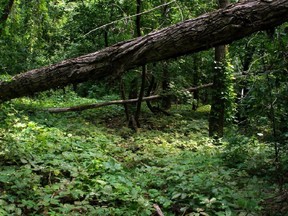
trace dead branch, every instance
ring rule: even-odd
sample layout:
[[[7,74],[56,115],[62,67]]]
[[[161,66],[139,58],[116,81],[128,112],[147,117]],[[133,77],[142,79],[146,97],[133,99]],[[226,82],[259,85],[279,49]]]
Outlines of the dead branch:
[[[58,108],[52,108],[44,109],[44,111],[47,111],[51,113],[73,112],[78,111],[82,111],[84,110],[98,108],[111,105],[121,105],[125,104],[134,103],[138,101],[140,99],[136,98],[135,99],[119,100],[115,100],[101,103],[82,105],[70,107]],[[200,86],[184,89],[190,92],[209,87],[213,85],[213,83],[208,83]],[[156,100],[162,97],[162,95],[153,95],[151,96],[143,97],[142,101],[147,101]]]

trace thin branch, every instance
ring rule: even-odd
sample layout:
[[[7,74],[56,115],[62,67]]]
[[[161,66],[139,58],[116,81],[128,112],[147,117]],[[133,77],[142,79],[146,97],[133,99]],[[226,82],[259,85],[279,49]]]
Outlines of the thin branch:
[[[125,17],[111,22],[103,25],[94,29],[93,29],[84,35],[83,37],[85,37],[90,34],[100,29],[105,28],[108,26],[112,25],[118,22],[125,20],[130,19],[137,16],[149,13],[155,10],[165,6],[173,3],[177,1],[176,0],[172,0],[174,1],[171,1],[167,3],[160,5],[149,10],[145,11],[144,12]]]
[[[194,91],[209,87],[213,86],[213,83],[207,83],[209,84],[205,84],[195,87],[191,87],[184,90],[186,90],[190,92],[194,92]]]
[[[184,21],[184,17],[182,9],[177,1],[176,0],[176,4],[178,9],[181,16],[181,21]]]

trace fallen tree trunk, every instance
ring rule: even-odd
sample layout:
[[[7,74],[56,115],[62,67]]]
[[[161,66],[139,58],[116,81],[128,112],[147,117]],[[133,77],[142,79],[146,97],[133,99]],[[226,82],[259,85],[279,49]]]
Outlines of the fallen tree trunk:
[[[111,101],[100,103],[92,104],[75,106],[71,107],[57,108],[52,108],[44,109],[44,111],[47,111],[51,113],[57,113],[70,112],[83,111],[89,109],[99,108],[104,106],[115,105],[120,105],[138,102],[139,100],[139,98],[134,98],[136,99],[118,100]],[[213,85],[213,83],[209,83],[200,86],[188,88],[184,90],[191,92],[195,92],[194,91],[209,87]],[[153,96],[144,97],[143,96],[142,101],[148,101],[155,100],[159,99],[163,97],[162,95],[151,95]]]
[[[231,5],[224,9],[202,15],[194,19],[188,20],[177,24],[135,39],[119,43],[96,52],[76,58],[66,60],[56,64],[27,72],[13,77],[10,81],[0,82],[0,101],[6,101],[14,98],[31,95],[37,92],[64,86],[71,83],[77,83],[85,81],[89,79],[98,79],[113,75],[120,75],[129,69],[149,63],[180,56],[190,53],[208,49],[218,45],[230,43],[235,40],[240,39],[257,31],[264,30],[274,27],[283,23],[288,20],[288,0],[276,0],[269,2],[263,0],[259,1],[255,1]]]

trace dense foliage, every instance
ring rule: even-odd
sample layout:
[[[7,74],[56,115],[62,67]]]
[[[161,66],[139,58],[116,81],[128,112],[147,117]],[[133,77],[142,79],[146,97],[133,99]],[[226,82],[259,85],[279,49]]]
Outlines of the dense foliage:
[[[140,133],[136,134],[125,126],[119,107],[108,107],[97,110],[62,115],[36,111],[44,106],[62,105],[82,101],[72,91],[63,96],[61,91],[52,97],[42,96],[36,100],[22,99],[1,106],[1,138],[1,171],[0,180],[1,190],[0,203],[1,215],[143,215],[150,215],[155,211],[152,204],[158,204],[166,215],[222,215],[257,214],[263,210],[261,203],[277,189],[269,180],[273,170],[273,150],[266,143],[257,141],[256,137],[229,136],[216,145],[212,139],[208,138],[207,127],[207,115],[210,106],[205,106],[192,113],[189,106],[182,105],[171,109],[171,116],[162,116],[159,122],[159,116],[154,116],[146,110],[142,120],[146,122]]]
[[[288,155],[288,23],[277,28],[258,33],[229,45],[228,57],[222,66],[226,79],[222,79],[228,91],[221,92],[226,103],[225,116],[226,125],[224,138],[214,139],[208,137],[208,119],[213,90],[206,88],[192,93],[184,89],[209,83],[213,81],[214,53],[210,50],[175,59],[147,65],[145,92],[152,94],[160,94],[173,104],[170,110],[160,101],[152,103],[154,110],[142,105],[141,126],[137,134],[127,126],[123,106],[112,106],[75,113],[51,114],[43,109],[50,107],[62,107],[122,99],[120,91],[128,97],[134,88],[137,96],[141,82],[141,69],[134,69],[120,78],[114,77],[108,80],[93,80],[75,86],[37,94],[30,98],[17,99],[0,105],[0,215],[158,215],[153,204],[157,204],[166,215],[286,215],[288,211],[287,205]],[[118,42],[136,37],[136,0],[88,0],[84,1],[62,0],[15,0],[6,22],[0,23],[0,80],[9,80],[11,76],[25,71],[98,50]],[[142,35],[213,10],[217,7],[216,1],[188,1],[142,0],[140,28]],[[0,4],[0,15],[5,4],[3,0]]]

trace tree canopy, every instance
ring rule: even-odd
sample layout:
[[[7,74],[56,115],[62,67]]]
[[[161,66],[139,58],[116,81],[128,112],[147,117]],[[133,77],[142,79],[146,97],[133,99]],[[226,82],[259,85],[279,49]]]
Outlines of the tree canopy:
[[[33,70],[16,76],[7,82],[3,81],[0,84],[1,93],[0,98],[2,101],[14,98],[33,94],[37,92],[47,90],[53,88],[64,86],[70,83],[76,83],[92,79],[97,79],[113,75],[118,75],[132,68],[148,63],[171,58],[198,51],[207,49],[220,44],[226,44],[249,35],[260,30],[270,29],[285,22],[288,18],[287,9],[287,1],[279,0],[271,2],[261,1],[253,1],[235,5],[224,9],[202,15],[198,18],[192,19],[158,31],[152,32],[142,37],[120,43],[96,52],[76,58],[66,60],[60,63],[39,69]]]

